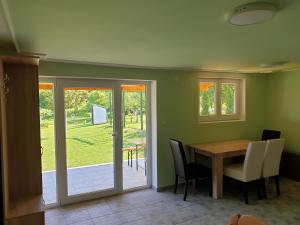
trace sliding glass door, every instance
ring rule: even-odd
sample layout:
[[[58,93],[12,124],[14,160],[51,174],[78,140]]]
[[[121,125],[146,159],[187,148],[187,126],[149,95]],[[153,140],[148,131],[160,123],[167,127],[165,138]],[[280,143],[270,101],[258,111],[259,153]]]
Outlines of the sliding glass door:
[[[61,199],[62,203],[75,202],[84,199],[92,199],[103,195],[116,193],[122,189],[120,180],[121,156],[118,152],[121,145],[121,139],[117,131],[121,130],[120,110],[121,93],[117,83],[110,81],[88,80],[78,80],[62,79],[57,86],[57,90],[60,100],[57,106],[60,110],[58,117],[59,117],[61,129],[58,136],[63,139],[61,141],[62,152],[60,156],[61,160]]]
[[[146,84],[125,84],[127,83],[121,85],[122,95],[122,117],[123,137],[122,141],[123,147],[123,188],[124,190],[138,187],[142,186],[147,185],[147,125],[146,88]]]
[[[68,195],[75,195],[111,189],[115,189],[114,158],[114,122],[112,106],[113,102],[113,88],[102,87],[92,88],[70,88],[64,88],[64,101],[66,132],[66,159],[67,173]]]
[[[54,99],[51,116],[52,120],[48,118],[47,122],[52,124],[52,134],[49,130],[42,132],[42,139],[45,143],[43,148],[47,150],[47,155],[42,156],[45,169],[43,175],[45,187],[51,187],[57,196],[52,194],[52,202],[60,204],[66,204],[84,200],[92,199],[121,192],[130,189],[150,186],[150,165],[149,136],[148,129],[149,119],[147,112],[147,87],[145,83],[129,81],[112,81],[92,79],[55,79],[55,85],[51,87],[51,93],[44,93],[43,96],[47,94]],[[50,147],[46,142],[50,137],[53,151],[48,157]],[[46,85],[41,83],[45,90],[40,92],[47,92]],[[55,178],[55,182],[50,179],[50,175]],[[45,115],[41,122],[47,121]],[[55,145],[54,142],[54,129],[55,131]],[[44,196],[49,197],[45,191]]]
[[[57,203],[57,193],[56,189],[57,185],[56,178],[56,166],[55,137],[55,133],[54,110],[55,112],[54,103],[54,82],[44,80],[44,82],[39,83],[40,121],[41,138],[42,156],[42,169],[43,191],[43,197],[46,204],[48,205]]]

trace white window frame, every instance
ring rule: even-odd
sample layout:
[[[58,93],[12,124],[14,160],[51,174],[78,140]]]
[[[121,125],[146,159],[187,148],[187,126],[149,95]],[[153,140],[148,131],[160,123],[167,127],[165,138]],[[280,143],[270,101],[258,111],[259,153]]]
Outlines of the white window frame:
[[[198,90],[198,112],[199,122],[203,123],[204,122],[216,122],[239,121],[244,121],[245,119],[245,79],[233,78],[199,78],[198,85],[197,84]],[[216,114],[214,115],[202,116],[200,114],[200,95],[199,84],[202,82],[213,82],[216,84],[215,103],[215,107]],[[236,84],[235,100],[235,106],[236,110],[235,114],[231,115],[222,115],[221,98],[221,84],[223,84],[224,83],[232,83]]]

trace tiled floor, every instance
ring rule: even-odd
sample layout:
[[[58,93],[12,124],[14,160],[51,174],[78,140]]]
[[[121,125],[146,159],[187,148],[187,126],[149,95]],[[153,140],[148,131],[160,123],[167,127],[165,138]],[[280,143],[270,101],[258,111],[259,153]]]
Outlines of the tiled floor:
[[[93,166],[76,168],[68,170],[68,186],[69,194],[71,195],[90,192],[102,190],[112,188],[114,183],[113,168],[113,164],[102,164]],[[123,184],[125,189],[142,186],[147,184],[144,168],[144,160],[139,158],[139,163],[140,167],[137,171],[135,161],[134,159],[132,167],[128,166],[127,161],[123,161]],[[44,199],[47,205],[56,201],[56,185],[55,172],[47,172],[43,174],[43,189]]]
[[[236,185],[227,185],[223,199],[215,200],[208,196],[206,184],[203,184],[201,189],[196,190],[191,188],[186,203],[182,199],[182,188],[177,195],[173,194],[171,190],[159,193],[150,189],[83,203],[46,211],[46,225],[53,225],[116,225],[120,224],[125,225],[164,225],[169,224],[194,225],[226,225],[230,216],[237,213],[254,215],[263,219],[271,225],[298,225],[300,220],[300,183],[286,179],[281,180],[282,195],[277,198],[272,184],[268,186],[269,198],[265,200],[257,200],[255,190],[250,196],[250,204],[246,205],[243,201],[242,195]]]

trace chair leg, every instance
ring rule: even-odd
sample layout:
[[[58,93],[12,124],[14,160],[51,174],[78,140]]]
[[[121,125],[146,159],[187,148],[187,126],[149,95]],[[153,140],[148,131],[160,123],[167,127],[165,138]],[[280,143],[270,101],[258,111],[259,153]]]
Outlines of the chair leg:
[[[178,181],[178,175],[175,175],[175,179],[174,190],[175,195],[177,191]]]
[[[209,191],[209,196],[212,197],[212,180],[211,175],[208,180],[209,184],[208,183]]]
[[[246,182],[245,181],[243,185],[244,187],[244,195],[245,203],[248,204],[249,204],[248,197],[248,183]]]
[[[186,201],[186,199],[188,188],[188,179],[186,179],[185,184],[184,198],[184,201]]]
[[[265,179],[263,178],[261,178],[261,182],[263,193],[263,198],[267,199],[265,198],[267,198],[266,183]]]
[[[144,172],[145,177],[147,173],[147,155],[146,148],[144,148],[144,169],[145,167]]]
[[[138,170],[138,150],[136,146],[136,170]]]
[[[280,195],[280,190],[279,179],[279,175],[278,175],[276,176],[275,177],[275,181],[276,185],[277,195]]]
[[[258,195],[259,200],[263,199],[262,198],[261,193],[261,189],[260,180],[257,180],[256,183]]]

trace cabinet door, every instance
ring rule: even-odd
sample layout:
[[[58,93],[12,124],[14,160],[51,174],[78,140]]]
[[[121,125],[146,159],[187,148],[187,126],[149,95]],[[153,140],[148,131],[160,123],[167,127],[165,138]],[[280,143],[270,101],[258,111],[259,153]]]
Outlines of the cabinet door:
[[[45,212],[39,212],[41,213],[32,214],[21,217],[10,219],[5,221],[4,225],[43,225],[45,224],[44,213]]]
[[[7,142],[8,173],[10,199],[16,199],[20,197],[33,195],[42,193],[41,171],[40,136],[39,109],[38,104],[39,100],[38,93],[38,67],[34,65],[11,63],[5,63],[4,68],[6,83],[5,98],[4,105],[6,112],[6,123]]]
[[[6,124],[6,116],[5,103],[6,83],[3,67],[3,64],[1,60],[0,62],[0,110],[1,114],[0,118],[1,130],[0,128],[1,148],[1,165],[2,175],[1,173],[2,179],[2,188],[3,196],[2,194],[3,200],[3,205],[2,205],[4,209],[3,211],[4,215],[7,215],[9,206],[9,199],[8,182],[8,178],[7,157],[7,145]]]

